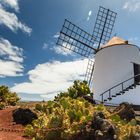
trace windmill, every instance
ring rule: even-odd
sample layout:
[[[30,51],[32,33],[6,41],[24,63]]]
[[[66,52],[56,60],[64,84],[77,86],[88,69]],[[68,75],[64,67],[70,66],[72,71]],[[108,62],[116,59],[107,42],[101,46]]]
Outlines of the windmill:
[[[98,100],[103,103],[115,103],[128,102],[133,104],[140,105],[139,99],[140,97],[139,90],[140,92],[140,49],[136,45],[132,44],[127,41],[115,36],[111,40],[110,38],[114,25],[117,13],[105,8],[100,6],[97,16],[92,35],[88,33],[76,25],[72,23],[66,19],[64,23],[57,42],[58,45],[65,49],[67,49],[83,56],[89,58],[86,74],[86,79],[90,85],[93,80],[92,88],[93,86],[92,90],[94,94],[94,99]],[[95,58],[94,62],[91,58]]]
[[[85,76],[85,80],[89,82],[87,83],[90,85],[92,81],[93,77],[94,65],[94,61],[91,59],[90,58],[93,58],[96,53],[102,48],[99,47],[109,41],[114,25],[117,13],[114,12],[101,6],[100,5],[96,20],[95,24],[92,35],[88,33],[76,25],[69,21],[70,20],[65,19],[62,29],[61,29],[59,37],[57,41],[57,45],[61,46],[64,49],[66,49],[74,52],[81,55],[81,56],[89,58],[89,61],[88,64]]]

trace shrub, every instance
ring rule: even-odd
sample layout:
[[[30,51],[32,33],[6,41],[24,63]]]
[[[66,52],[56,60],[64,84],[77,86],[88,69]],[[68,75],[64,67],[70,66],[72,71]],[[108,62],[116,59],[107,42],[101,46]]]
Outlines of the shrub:
[[[73,86],[72,86],[69,88],[68,89],[69,96],[72,98],[82,97],[83,95],[87,95],[91,93],[90,90],[90,89],[86,81],[81,82],[78,80],[76,82],[75,80]]]
[[[12,105],[12,106],[16,105],[16,104],[19,100],[20,99],[15,92],[11,92],[7,86],[0,86],[0,101],[6,104],[7,105]]]
[[[4,109],[5,108],[5,104],[4,103],[0,103],[0,110]]]
[[[42,105],[40,104],[36,104],[35,109],[39,111],[42,111]]]
[[[91,92],[87,82],[85,81],[82,82],[78,80],[74,81],[74,84],[70,87],[69,87],[67,92],[62,92],[56,96],[55,95],[55,99],[53,100],[57,101],[61,99],[63,97],[70,97],[74,99],[79,98],[77,97],[81,97],[85,95],[91,95]]]

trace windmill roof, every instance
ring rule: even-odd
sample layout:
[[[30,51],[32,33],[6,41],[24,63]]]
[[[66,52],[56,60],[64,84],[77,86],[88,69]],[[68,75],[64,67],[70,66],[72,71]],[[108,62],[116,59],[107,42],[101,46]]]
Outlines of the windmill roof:
[[[113,37],[113,38],[109,40],[106,44],[101,47],[102,48],[104,48],[116,45],[123,45],[128,44],[128,41],[126,40],[124,40],[118,37]]]

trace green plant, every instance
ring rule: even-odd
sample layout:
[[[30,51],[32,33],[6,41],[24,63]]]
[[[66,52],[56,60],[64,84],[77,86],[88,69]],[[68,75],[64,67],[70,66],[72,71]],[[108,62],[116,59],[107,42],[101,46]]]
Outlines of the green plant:
[[[10,105],[15,106],[16,104],[20,99],[15,92],[11,92],[7,86],[0,86],[0,101],[6,104],[6,105]]]
[[[35,136],[35,132],[33,126],[29,124],[26,126],[26,128],[24,132],[24,136],[28,136],[33,137]]]
[[[74,138],[77,139],[76,136],[82,137],[86,135],[87,139],[92,137],[92,138],[96,140],[95,132],[100,132],[99,131],[93,130],[97,127],[93,128],[92,126],[95,126],[95,122],[97,126],[99,126],[97,122],[102,123],[103,128],[101,130],[100,134],[104,135],[107,133],[103,131],[108,129],[108,134],[111,133],[115,134],[116,139],[121,140],[129,140],[140,139],[140,126],[137,125],[135,119],[130,121],[131,122],[127,122],[121,119],[115,112],[111,113],[103,104],[98,105],[94,105],[89,102],[82,97],[85,95],[90,94],[90,91],[88,86],[86,82],[75,81],[73,85],[74,86],[69,87],[67,92],[61,93],[57,96],[55,97],[54,101],[49,101],[44,105],[37,105],[36,108],[39,112],[38,117],[39,115],[38,119],[34,120],[32,123],[32,127],[27,126],[27,131],[26,135],[33,137],[34,140],[59,140],[61,139],[66,140]],[[101,118],[95,117],[97,113],[95,112],[100,112],[99,114],[105,116]],[[93,125],[93,119],[95,119]]]
[[[75,80],[73,86],[72,86],[69,88],[68,89],[69,96],[72,98],[82,97],[83,95],[87,95],[91,93],[90,90],[90,89],[86,81],[81,82],[78,80],[76,82]]]
[[[43,108],[41,104],[36,104],[35,109],[39,111],[42,111],[42,107]]]
[[[0,103],[0,110],[4,109],[5,108],[5,104],[4,103]]]

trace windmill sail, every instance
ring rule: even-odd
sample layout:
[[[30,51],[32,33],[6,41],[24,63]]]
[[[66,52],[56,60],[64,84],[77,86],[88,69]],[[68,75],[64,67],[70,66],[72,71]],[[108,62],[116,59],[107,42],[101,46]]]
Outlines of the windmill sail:
[[[94,65],[94,60],[90,59],[89,59],[87,68],[86,72],[85,79],[88,83],[90,85],[92,82],[93,77]]]
[[[100,6],[99,9],[96,20],[95,25],[93,31],[93,36],[95,36],[96,40],[95,40],[98,50],[100,47],[100,45],[104,44],[109,41],[114,25],[117,14],[116,12],[115,14],[115,12]]]
[[[95,40],[95,37],[91,35],[77,26],[72,23],[66,19],[65,20],[65,21],[61,31],[60,32],[59,39],[58,37],[57,45],[59,45],[65,49],[67,49],[71,51],[75,52],[81,55],[81,56],[88,57],[91,55],[93,55],[97,50],[94,48],[93,48]]]
[[[110,10],[100,6],[99,9],[96,20],[93,32],[93,36],[96,38],[95,43],[97,50],[97,52],[100,48],[100,45],[102,45],[109,41],[114,25],[117,14],[117,13],[114,12]],[[94,64],[90,59],[87,67],[85,78],[86,77],[85,79],[87,80],[89,85],[91,85],[93,78]]]

